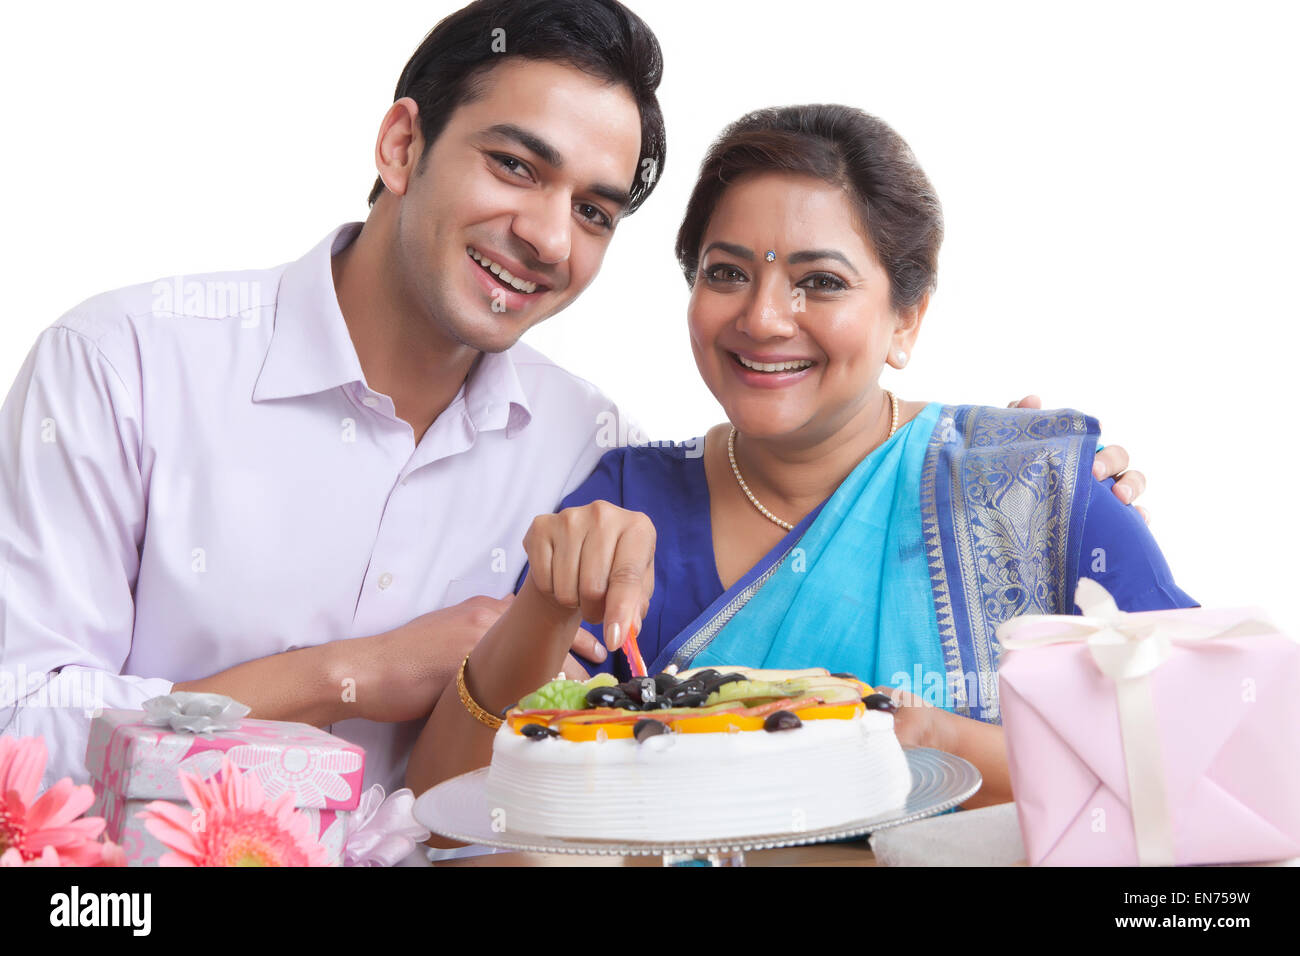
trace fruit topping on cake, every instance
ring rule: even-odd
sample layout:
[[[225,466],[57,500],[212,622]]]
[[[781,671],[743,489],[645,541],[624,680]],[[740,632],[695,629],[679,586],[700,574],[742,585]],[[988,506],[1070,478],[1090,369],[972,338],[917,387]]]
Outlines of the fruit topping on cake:
[[[548,709],[567,710],[578,709],[586,706],[587,695],[602,687],[617,683],[611,674],[599,674],[588,681],[582,682],[560,678],[549,682],[520,701],[518,707],[524,710],[537,710]]]
[[[650,719],[640,719],[633,726],[633,735],[639,742],[647,739],[650,737],[660,735],[669,732],[667,725],[662,721]]]
[[[805,720],[850,719],[869,709],[893,710],[892,700],[851,675],[835,676],[822,669],[787,671],[735,668],[722,672],[710,667],[676,674],[667,672],[622,682],[605,673],[584,682],[562,679],[552,681],[522,699],[506,716],[512,730],[538,740],[554,737],[577,741],[635,738],[638,742],[666,732],[693,733],[722,733],[764,730],[773,732],[798,728]]]
[[[522,726],[520,733],[524,736],[534,739],[543,739],[549,737],[559,737],[559,732],[543,724],[537,723],[530,723]]]
[[[883,711],[892,713],[897,711],[898,707],[894,700],[888,695],[883,693],[871,693],[862,699],[866,709]]]
[[[778,710],[769,715],[764,722],[763,727],[764,731],[773,732],[795,729],[802,726],[802,722],[796,714],[786,710]]]

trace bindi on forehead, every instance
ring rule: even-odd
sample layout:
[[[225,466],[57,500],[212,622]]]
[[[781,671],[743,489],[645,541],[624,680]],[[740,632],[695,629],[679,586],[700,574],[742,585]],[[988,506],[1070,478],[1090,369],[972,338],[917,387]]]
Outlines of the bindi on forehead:
[[[701,255],[716,247],[746,260],[753,256],[752,241],[764,250],[780,244],[783,248],[781,258],[791,266],[825,259],[839,262],[857,274],[873,270],[873,246],[859,222],[851,199],[841,188],[811,177],[782,173],[750,174],[723,191],[705,232],[706,246]]]

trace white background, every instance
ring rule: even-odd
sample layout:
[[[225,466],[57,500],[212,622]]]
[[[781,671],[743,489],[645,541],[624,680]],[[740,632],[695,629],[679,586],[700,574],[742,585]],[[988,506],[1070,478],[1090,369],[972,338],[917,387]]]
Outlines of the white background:
[[[887,382],[908,399],[1001,404],[1032,390],[1101,418],[1105,441],[1125,444],[1151,480],[1152,526],[1182,586],[1205,604],[1262,604],[1294,633],[1300,632],[1294,556],[1300,523],[1296,467],[1297,229],[1300,206],[1295,14],[1284,3],[1119,3],[1061,4],[631,0],[661,38],[667,64],[661,96],[669,131],[668,162],[655,196],[619,230],[600,278],[576,305],[530,333],[527,340],[619,399],[658,438],[686,439],[722,417],[697,377],[684,333],[686,289],[671,253],[676,226],[705,146],[726,123],[752,107],[814,101],[844,101],[885,118],[909,141],[940,192],[948,220],[939,287],[911,366]],[[425,34],[456,2],[282,3],[229,0],[221,4],[57,3],[6,6],[0,33],[4,296],[0,338],[0,382],[7,388],[40,329],[95,292],[169,275],[272,265],[297,258],[340,222],[365,218],[376,132],[403,64]]]

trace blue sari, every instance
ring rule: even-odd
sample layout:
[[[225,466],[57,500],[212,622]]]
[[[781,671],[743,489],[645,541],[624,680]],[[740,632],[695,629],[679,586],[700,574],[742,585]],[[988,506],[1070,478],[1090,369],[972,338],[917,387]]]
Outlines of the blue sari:
[[[707,488],[701,460],[693,462],[676,447],[612,451],[585,485],[564,501],[565,507],[600,498],[649,514],[660,533],[656,556],[656,593],[638,641],[652,671],[667,667],[734,665],[786,669],[816,666],[907,690],[958,714],[998,723],[996,625],[1025,613],[1071,613],[1080,567],[1103,583],[1126,611],[1194,604],[1175,584],[1143,521],[1092,478],[1098,423],[1081,413],[932,404],[862,461],[835,492],[731,587],[723,589],[714,568]],[[620,671],[620,654],[596,669]]]

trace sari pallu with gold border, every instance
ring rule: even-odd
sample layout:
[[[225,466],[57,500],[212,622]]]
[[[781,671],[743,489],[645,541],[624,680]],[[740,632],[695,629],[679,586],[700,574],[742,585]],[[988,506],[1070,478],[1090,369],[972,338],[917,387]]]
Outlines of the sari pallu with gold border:
[[[1095,483],[1090,476],[1099,433],[1096,421],[1078,412],[939,405],[933,403],[861,462],[829,499],[797,525],[776,547],[663,648],[652,668],[733,665],[782,669],[816,666],[854,674],[870,684],[899,687],[956,713],[989,722],[1001,721],[996,699],[997,624],[1019,615],[1072,613],[1084,519]]]

